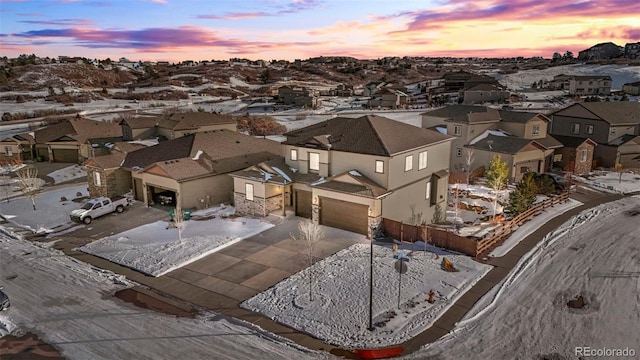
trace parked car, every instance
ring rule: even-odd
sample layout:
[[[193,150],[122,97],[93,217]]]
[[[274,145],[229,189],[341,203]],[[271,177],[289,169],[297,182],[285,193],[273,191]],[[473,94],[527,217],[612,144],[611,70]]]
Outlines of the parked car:
[[[71,211],[70,215],[71,221],[82,222],[86,224],[91,224],[92,220],[99,217],[113,212],[122,213],[127,205],[128,206],[132,203],[132,199],[128,197],[116,197],[112,198],[104,197],[100,197],[100,198],[89,200],[79,209]]]
[[[8,310],[10,306],[10,301],[8,295],[4,292],[2,291],[3,287],[0,286],[0,311]]]
[[[161,205],[172,205],[174,202],[174,193],[171,191],[164,191],[162,192],[156,193],[154,196],[154,200],[155,202],[160,204]]]

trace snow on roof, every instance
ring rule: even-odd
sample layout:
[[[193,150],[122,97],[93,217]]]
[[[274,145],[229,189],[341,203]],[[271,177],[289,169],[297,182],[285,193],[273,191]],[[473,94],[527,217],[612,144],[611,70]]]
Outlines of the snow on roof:
[[[269,173],[265,172],[264,173],[264,177],[265,181],[267,181],[271,179],[273,175]]]
[[[203,151],[202,150],[198,150],[194,157],[193,156],[192,160],[198,160],[199,158],[203,153]]]
[[[321,184],[326,182],[326,179],[323,177],[321,177],[321,178],[314,182],[310,183],[311,186],[313,186]]]
[[[439,132],[443,134],[447,134],[447,128],[445,127],[436,127],[435,129]]]
[[[485,138],[489,135],[500,136],[501,136],[505,137],[510,135],[505,131],[501,130],[487,130],[472,140],[470,141],[469,145],[472,145]]]
[[[349,173],[350,175],[355,176],[362,176],[358,171],[354,170],[350,170]]]
[[[276,172],[288,182],[292,182],[291,178],[283,171],[280,169],[276,167],[272,167],[272,169]]]

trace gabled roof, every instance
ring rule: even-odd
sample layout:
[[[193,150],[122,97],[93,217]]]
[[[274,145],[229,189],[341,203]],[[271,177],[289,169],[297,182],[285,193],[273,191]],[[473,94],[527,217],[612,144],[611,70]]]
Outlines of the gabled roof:
[[[552,114],[554,116],[565,116],[581,118],[588,118],[599,119],[613,125],[636,125],[640,124],[640,102],[620,101],[618,102],[585,102],[573,104],[563,109],[557,111]]]
[[[563,147],[575,148],[581,145],[586,142],[587,142],[593,145],[593,146],[597,146],[597,143],[589,138],[584,138],[568,136],[561,136],[555,135],[554,137],[561,143]]]
[[[481,83],[479,84],[471,84],[467,87],[464,88],[463,91],[506,91],[503,87],[493,84],[485,83]]]
[[[121,164],[124,159],[126,154],[122,153],[116,153],[118,152],[112,154],[101,156],[94,157],[89,159],[84,164],[89,167],[94,167],[106,170],[119,168]]]
[[[420,114],[424,116],[440,117],[444,119],[448,122],[473,123],[492,122],[496,122],[500,121],[500,115],[497,109],[489,108],[485,106],[469,105],[449,105],[442,108]]]
[[[320,123],[286,133],[287,139],[283,144],[305,147],[318,147],[338,151],[373,155],[390,156],[413,149],[430,145],[445,141],[449,141],[454,138],[432,130],[420,128],[376,115],[367,115],[356,118],[337,117]],[[318,139],[325,139],[326,144]]]
[[[524,112],[503,110],[499,110],[499,114],[502,122],[506,122],[519,123],[526,123],[534,119],[548,122],[551,120],[543,114],[532,112]]]
[[[155,116],[151,117],[147,116],[142,116],[138,117],[134,117],[127,119],[122,119],[119,123],[119,125],[128,125],[132,129],[148,129],[152,128],[156,126],[160,120],[161,116]]]
[[[545,148],[535,140],[521,138],[513,136],[498,136],[490,134],[488,136],[472,144],[467,145],[467,147],[498,153],[512,154],[516,154],[530,144],[541,149]]]
[[[69,135],[80,143],[85,143],[88,139],[109,138],[122,138],[122,128],[118,123],[114,123],[90,120],[82,118],[75,118],[70,121],[75,133],[66,134],[64,135]]]
[[[178,113],[172,114],[168,119],[176,124],[170,129],[177,131],[180,130],[186,130],[197,129],[202,126],[230,124],[235,124],[236,120],[233,116],[224,114],[217,114],[205,112],[192,112],[188,113]]]
[[[282,153],[282,148],[280,144],[274,141],[252,137],[229,130],[215,130],[211,131],[201,132],[160,143],[157,145],[136,150],[127,154],[122,167],[136,171],[141,171],[157,167],[168,176],[179,181],[201,176],[226,173],[239,170],[260,162],[274,158]]]
[[[379,185],[374,181],[363,175],[356,170],[350,170],[350,171],[334,176],[327,180],[328,181],[318,183],[313,187],[334,191],[375,198],[382,196],[389,193],[389,190]]]
[[[631,142],[633,142],[639,145],[640,145],[640,136],[628,134],[625,134],[609,142],[607,145],[614,146],[618,146]]]
[[[560,148],[564,145],[553,136],[552,136],[548,134],[543,138],[538,138],[534,140],[539,143],[543,146],[548,149],[556,148]]]
[[[22,134],[17,134],[9,136],[0,140],[0,142],[17,142],[21,143],[34,144],[35,142],[34,138],[31,134],[27,133],[20,133]]]
[[[134,143],[122,141],[120,141],[115,143],[112,149],[115,151],[120,151],[118,152],[126,153],[130,152],[146,147],[145,145],[138,143]]]
[[[34,138],[36,143],[40,144],[44,144],[51,141],[55,140],[65,135],[73,134],[75,131],[69,120],[64,120],[64,121],[54,124],[45,127],[34,131]]]

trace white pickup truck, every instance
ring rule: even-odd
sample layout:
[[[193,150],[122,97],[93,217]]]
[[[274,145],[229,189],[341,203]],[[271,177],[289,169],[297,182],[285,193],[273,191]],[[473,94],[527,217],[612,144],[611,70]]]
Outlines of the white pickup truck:
[[[87,201],[81,208],[71,211],[70,216],[71,220],[78,222],[82,222],[86,224],[90,224],[92,220],[99,217],[113,212],[122,213],[125,207],[130,205],[132,201],[129,197],[115,197],[113,198],[103,197],[98,198]]]

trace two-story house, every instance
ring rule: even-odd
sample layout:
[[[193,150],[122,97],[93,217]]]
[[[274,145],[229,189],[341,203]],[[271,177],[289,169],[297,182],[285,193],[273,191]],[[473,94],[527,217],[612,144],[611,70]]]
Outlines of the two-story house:
[[[233,131],[237,131],[236,119],[232,115],[203,112],[189,112],[187,113],[174,113],[168,116],[146,117],[137,117],[121,120],[119,123],[122,128],[123,139],[127,141],[138,139],[145,139],[159,136],[168,139],[172,139],[199,132],[223,129],[227,129]]]
[[[618,149],[618,138],[630,135],[640,135],[640,103],[624,101],[622,102],[586,102],[573,104],[551,114],[551,123],[550,134],[584,139],[589,138],[598,144],[595,148],[594,157],[601,166],[611,167],[615,166]]]
[[[483,83],[479,84],[474,84],[467,87],[460,91],[460,98],[463,99],[463,103],[468,105],[475,104],[479,104],[487,102],[503,102],[509,99],[510,92],[498,85],[489,83]]]
[[[575,75],[569,77],[568,81],[569,83],[568,90],[570,95],[584,96],[589,95],[610,95],[612,82],[611,76],[607,75],[579,76]]]
[[[306,107],[310,108],[318,105],[318,101],[317,97],[312,94],[308,89],[304,87],[290,86],[285,85],[278,88],[278,101],[286,105],[290,105],[302,107]]]
[[[419,128],[376,115],[368,115],[356,118],[338,117],[287,133],[283,144],[285,151],[284,161],[267,163],[232,174],[234,178],[234,200],[237,209],[255,209],[253,202],[259,202],[260,212],[281,211],[283,206],[291,206],[297,215],[310,218],[317,223],[370,235],[372,231],[384,218],[406,222],[419,218],[428,223],[438,208],[444,209],[446,200],[448,177],[448,161],[452,137],[431,130]]]

